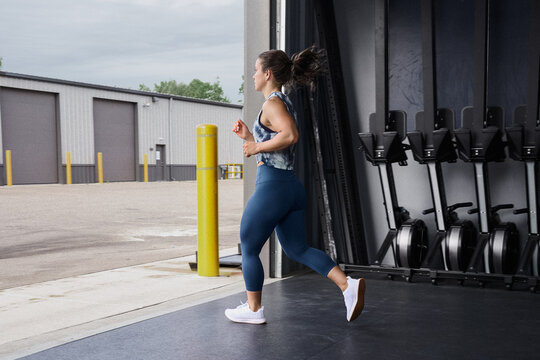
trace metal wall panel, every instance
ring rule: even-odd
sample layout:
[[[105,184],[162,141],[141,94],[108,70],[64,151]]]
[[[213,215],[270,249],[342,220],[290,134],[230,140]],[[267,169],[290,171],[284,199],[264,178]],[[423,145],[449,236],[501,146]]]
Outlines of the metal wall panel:
[[[259,54],[271,48],[270,40],[272,36],[270,31],[271,27],[270,19],[271,5],[271,0],[257,1],[244,0],[244,27],[245,31],[244,42],[244,76],[245,80],[244,89],[245,102],[244,111],[244,120],[249,127],[252,127],[265,99],[261,94],[256,91],[252,79],[254,71],[255,62]],[[256,168],[256,161],[253,157],[245,161],[244,168],[244,203],[246,203],[253,192],[255,188]]]
[[[92,183],[96,182],[95,165],[72,165],[72,184],[79,184]],[[66,167],[64,164],[62,174],[62,183],[66,183],[66,177],[65,175],[66,171]]]
[[[218,159],[219,164],[240,162],[238,163],[243,163],[242,140],[232,133],[232,125],[237,118],[241,117],[241,113],[240,109],[213,106],[215,107],[210,107],[203,104],[174,101],[172,105],[172,136],[176,141],[171,144],[171,164],[196,164],[196,126],[203,124],[213,124],[218,126],[218,146],[219,148]]]
[[[171,167],[171,172],[173,179],[178,180],[196,180],[196,166],[190,165],[176,165]]]
[[[93,109],[94,117],[94,125],[95,147],[96,153],[102,152],[103,156],[103,175],[104,181],[134,181],[136,178],[136,148],[135,135],[136,133],[135,104],[126,102],[114,101],[102,99],[94,99]]]
[[[40,92],[6,88],[0,88],[0,102],[2,109],[2,118],[3,150],[11,150],[12,154],[13,176],[13,184],[58,183],[57,121],[56,108],[56,95],[52,93]]]
[[[169,133],[169,115],[170,99],[160,98],[153,101],[150,97],[147,101],[139,104],[138,109],[139,139],[139,158],[138,160],[141,165],[144,161],[144,154],[148,154],[149,164],[156,164],[156,154],[155,150],[157,144],[162,144],[168,146],[171,140]],[[167,161],[169,160],[167,156]]]

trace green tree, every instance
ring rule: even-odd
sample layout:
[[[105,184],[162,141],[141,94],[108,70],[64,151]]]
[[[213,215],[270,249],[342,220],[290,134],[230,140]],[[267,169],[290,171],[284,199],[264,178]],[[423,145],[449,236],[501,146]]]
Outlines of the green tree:
[[[3,58],[1,56],[0,59],[0,71],[2,67],[2,62]]]
[[[143,84],[140,84],[139,86],[139,90],[142,91],[146,91],[150,92],[152,90],[149,87]]]
[[[240,87],[239,90],[238,94],[241,95],[245,94],[244,93],[244,75],[242,75],[242,82]]]
[[[225,95],[220,83],[219,78],[214,83],[204,82],[198,79],[194,79],[188,84],[180,82],[176,82],[176,80],[162,81],[158,84],[154,84],[154,91],[160,93],[176,95],[197,98],[223,102],[230,103],[230,100]],[[139,90],[148,91],[150,90],[145,84],[139,84]]]

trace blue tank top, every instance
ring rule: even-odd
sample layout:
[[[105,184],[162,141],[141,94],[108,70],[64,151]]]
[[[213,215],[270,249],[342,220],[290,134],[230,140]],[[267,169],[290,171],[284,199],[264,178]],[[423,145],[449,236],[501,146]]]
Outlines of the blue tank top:
[[[260,153],[256,155],[257,162],[263,161],[265,165],[284,170],[293,170],[294,166],[295,152],[295,144],[281,150],[270,152]],[[260,143],[272,139],[277,133],[264,126],[260,121],[262,110],[261,109],[253,127],[253,135],[256,143]],[[282,100],[286,107],[288,112],[297,126],[297,116],[293,106],[289,98],[284,94],[280,92],[272,92],[266,100],[276,96]]]

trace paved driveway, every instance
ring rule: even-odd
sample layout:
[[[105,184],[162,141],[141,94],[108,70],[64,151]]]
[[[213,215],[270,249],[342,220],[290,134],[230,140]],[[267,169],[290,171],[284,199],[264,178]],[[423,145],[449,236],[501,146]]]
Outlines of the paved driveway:
[[[195,252],[197,241],[197,190],[195,181],[184,182],[124,183],[65,185],[31,185],[7,187],[0,187],[0,290],[35,283],[139,264],[191,255]],[[239,242],[239,227],[243,203],[243,180],[219,180],[219,207],[220,249],[236,246]]]

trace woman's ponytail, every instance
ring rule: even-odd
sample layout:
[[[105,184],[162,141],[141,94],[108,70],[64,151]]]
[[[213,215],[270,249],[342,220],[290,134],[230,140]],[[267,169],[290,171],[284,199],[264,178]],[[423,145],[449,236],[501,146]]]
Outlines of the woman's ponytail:
[[[320,58],[321,50],[315,50],[315,45],[300,52],[295,54],[291,57],[292,61],[292,80],[293,84],[306,85],[312,86],[316,76],[321,70]]]
[[[271,70],[276,81],[280,86],[284,85],[288,87],[295,87],[295,85],[308,85],[312,86],[316,75],[321,71],[320,58],[321,50],[317,50],[313,46],[295,54],[289,59],[286,53],[280,50],[271,50],[261,53],[259,57],[261,65],[264,70]]]

